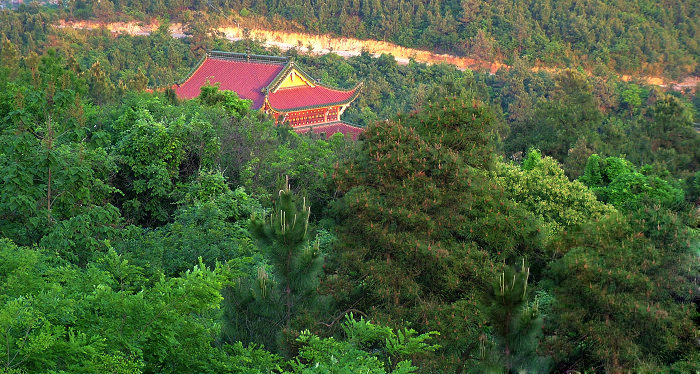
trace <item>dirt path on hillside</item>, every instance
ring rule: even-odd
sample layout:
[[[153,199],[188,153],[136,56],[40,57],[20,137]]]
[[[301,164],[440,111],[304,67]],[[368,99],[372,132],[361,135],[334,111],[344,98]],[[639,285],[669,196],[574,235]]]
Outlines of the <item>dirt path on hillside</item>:
[[[485,70],[493,73],[502,68],[510,68],[506,65],[497,61],[485,61],[476,59],[445,54],[440,54],[418,49],[404,47],[382,41],[336,37],[328,35],[318,35],[294,32],[274,31],[259,29],[247,29],[247,36],[242,28],[235,25],[217,28],[228,40],[242,40],[247,37],[261,41],[265,47],[276,47],[282,50],[296,48],[303,53],[311,53],[320,55],[332,52],[345,58],[360,55],[362,51],[366,51],[375,56],[383,54],[392,54],[399,64],[408,64],[411,58],[418,62],[432,64],[445,63],[455,66],[460,69]],[[106,23],[91,21],[76,21],[70,22],[62,20],[55,27],[62,28],[85,29],[96,29],[104,27],[114,33],[123,33],[131,35],[148,35],[159,27],[158,23],[147,24],[132,22],[126,23],[122,22]],[[644,77],[638,78],[625,75],[621,75],[620,79],[627,81],[634,79],[640,79],[648,84],[682,90],[687,88],[694,89],[700,82],[700,77],[688,77],[680,82],[671,82],[659,77]],[[170,25],[170,32],[173,37],[179,38],[186,37],[181,24],[175,23]],[[543,70],[555,72],[555,68],[537,68],[533,70]]]

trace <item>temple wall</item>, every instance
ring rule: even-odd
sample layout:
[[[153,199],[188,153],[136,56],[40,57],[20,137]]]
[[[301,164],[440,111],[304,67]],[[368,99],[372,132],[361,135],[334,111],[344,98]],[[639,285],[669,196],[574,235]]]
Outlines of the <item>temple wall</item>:
[[[314,125],[330,122],[334,122],[339,120],[340,106],[335,106],[333,107],[325,107],[299,111],[286,113],[286,115],[281,113],[272,113],[278,123],[285,120],[293,127],[296,127]]]

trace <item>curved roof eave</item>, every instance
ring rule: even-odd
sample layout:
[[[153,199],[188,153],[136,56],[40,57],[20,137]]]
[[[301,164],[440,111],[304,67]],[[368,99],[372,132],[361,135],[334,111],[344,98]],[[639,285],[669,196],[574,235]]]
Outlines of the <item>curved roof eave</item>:
[[[265,100],[269,108],[274,111],[278,113],[286,113],[298,111],[303,110],[307,110],[320,108],[339,105],[345,105],[353,102],[359,95],[361,89],[364,83],[365,82],[361,81],[354,88],[347,90],[343,90],[331,87],[326,85],[318,84],[320,86],[327,89],[344,92],[353,92],[351,96],[344,100],[333,102],[323,103],[315,105],[303,106],[289,108],[283,109],[275,108],[269,100],[269,91],[266,95]]]

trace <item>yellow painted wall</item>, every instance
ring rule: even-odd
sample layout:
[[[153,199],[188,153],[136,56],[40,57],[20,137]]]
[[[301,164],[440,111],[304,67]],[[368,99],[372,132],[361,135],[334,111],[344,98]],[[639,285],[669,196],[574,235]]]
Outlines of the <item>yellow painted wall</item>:
[[[303,78],[301,74],[298,73],[296,69],[292,69],[284,79],[278,87],[278,89],[295,87],[306,86],[314,87],[315,85],[311,82]]]

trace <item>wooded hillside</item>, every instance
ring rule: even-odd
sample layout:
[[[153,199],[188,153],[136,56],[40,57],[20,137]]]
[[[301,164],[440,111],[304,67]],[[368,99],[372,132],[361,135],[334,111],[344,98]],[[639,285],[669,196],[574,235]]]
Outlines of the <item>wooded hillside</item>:
[[[647,0],[625,0],[612,2],[535,0],[521,1],[450,0],[446,1],[426,0],[320,0],[316,1],[298,0],[217,0],[204,2],[160,1],[149,2],[100,0],[69,2],[65,11],[70,17],[108,19],[147,19],[154,16],[165,16],[175,20],[191,21],[203,18],[199,12],[209,13],[209,22],[239,23],[270,28],[332,34],[363,39],[388,40],[404,46],[425,48],[447,53],[472,56],[488,61],[496,60],[510,62],[517,56],[545,66],[572,67],[583,66],[590,69],[606,69],[620,73],[671,77],[676,79],[691,75],[700,75],[700,8],[694,0],[675,0],[663,3]]]
[[[230,92],[211,86],[193,100],[179,100],[172,90],[146,88],[168,86],[195,66],[201,48],[278,55],[249,39],[234,43],[205,34],[174,40],[164,28],[148,36],[113,35],[105,30],[56,30],[49,26],[56,12],[29,6],[0,15],[0,373],[522,373],[586,372],[591,373],[689,373],[700,371],[700,136],[696,129],[700,96],[585,74],[569,68],[556,74],[532,71],[527,61],[516,59],[512,69],[492,75],[458,70],[447,65],[399,64],[390,56],[309,56],[290,49],[286,54],[326,84],[349,88],[364,80],[363,91],[345,115],[365,129],[357,142],[336,134],[331,137],[300,135]]]

